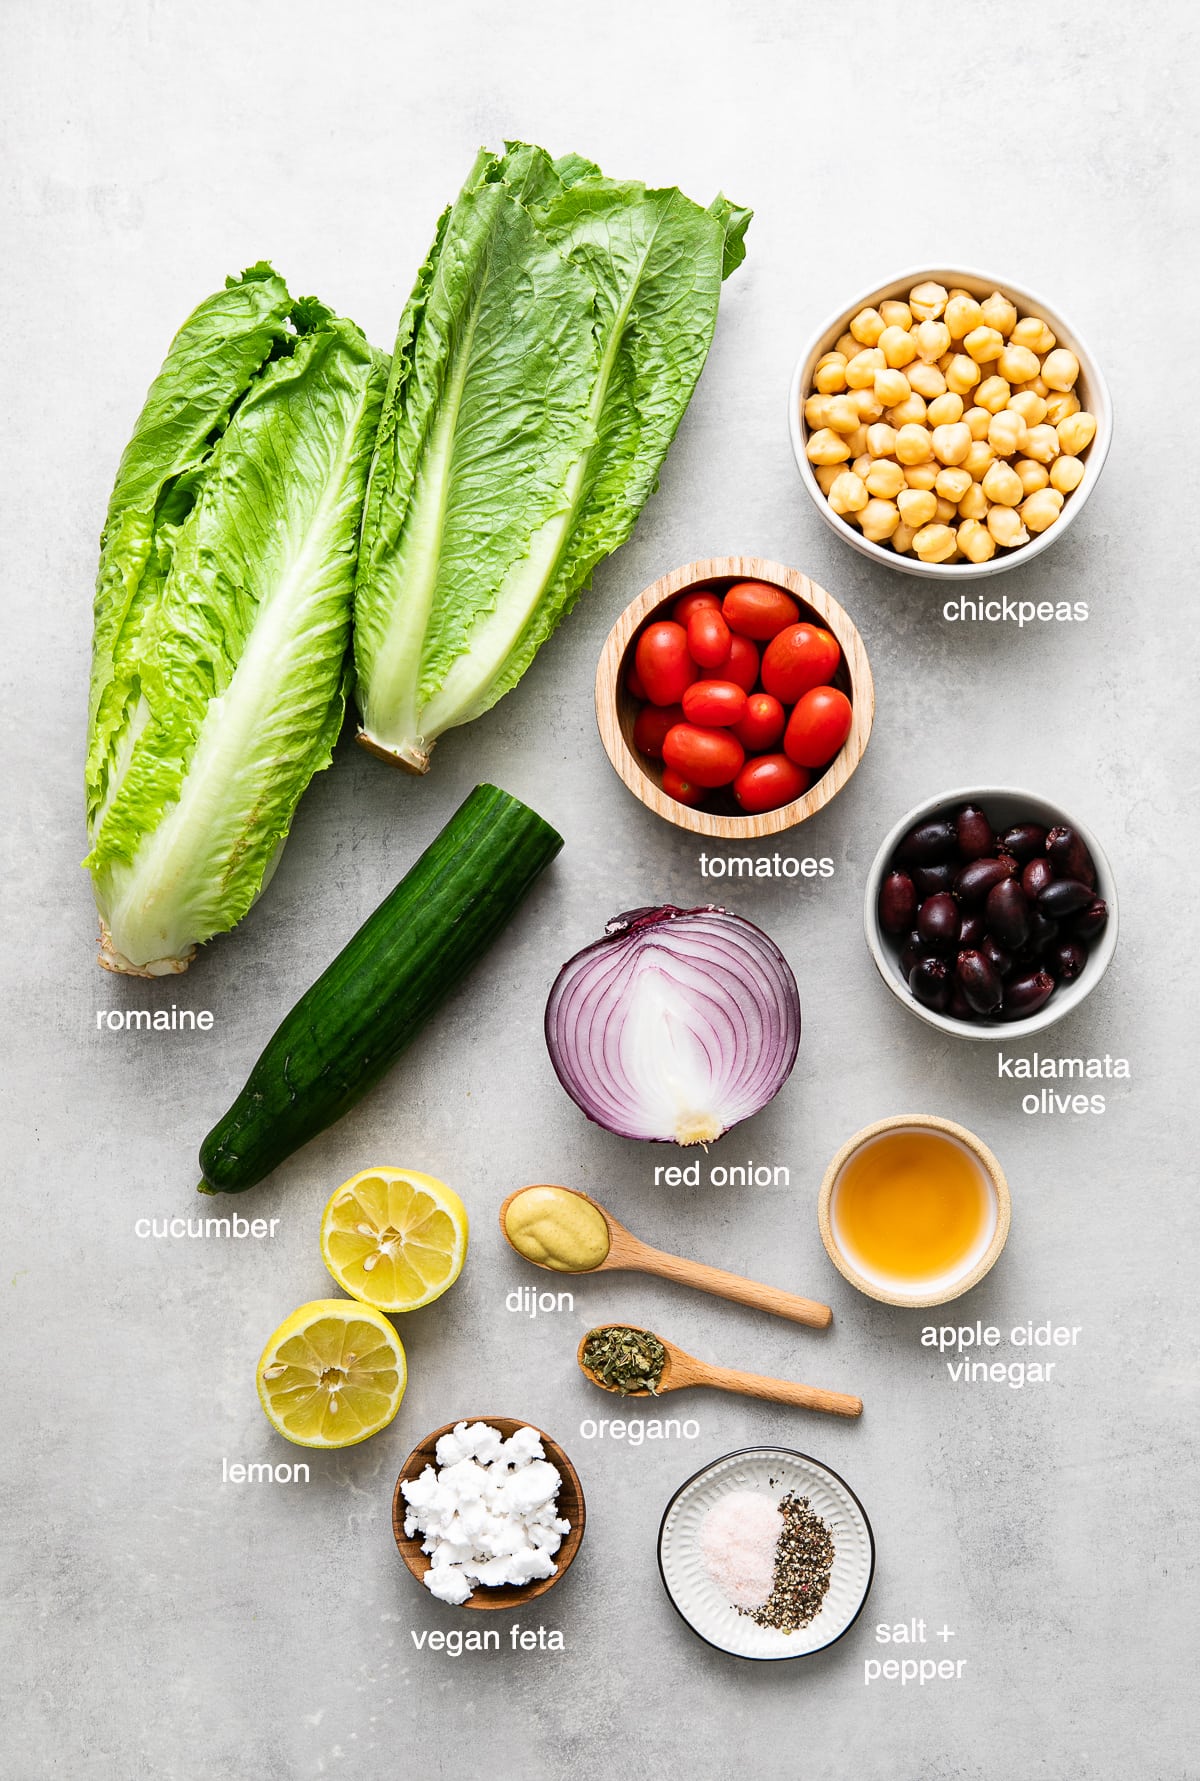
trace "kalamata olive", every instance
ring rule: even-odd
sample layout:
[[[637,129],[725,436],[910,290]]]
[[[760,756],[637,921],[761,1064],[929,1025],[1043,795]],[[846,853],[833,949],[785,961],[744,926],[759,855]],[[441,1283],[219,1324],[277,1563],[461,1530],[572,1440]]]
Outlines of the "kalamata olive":
[[[879,919],[884,931],[890,935],[899,935],[912,927],[918,904],[917,892],[911,877],[906,872],[892,871],[884,878],[879,895]]]
[[[1045,970],[1023,975],[1013,979],[1005,985],[1001,1017],[1007,1020],[1018,1020],[1036,1013],[1048,1000],[1055,988],[1055,979]]]
[[[1002,846],[1023,865],[1035,857],[1044,853],[1048,830],[1040,825],[1032,823],[1022,823],[1010,828],[1002,838]]]
[[[961,923],[959,937],[959,947],[965,949],[975,949],[981,946],[986,936],[986,925],[981,911],[976,911],[964,917]]]
[[[988,893],[985,905],[985,918],[989,932],[1005,948],[1011,950],[1021,947],[1029,935],[1031,906],[1016,879],[1006,878],[1002,882],[996,883]]]
[[[1068,878],[1059,878],[1040,892],[1037,898],[1037,907],[1040,912],[1054,919],[1061,919],[1080,912],[1093,901],[1093,891],[1080,881]]]
[[[974,1021],[975,1013],[967,999],[958,978],[954,976],[951,980],[950,999],[944,1011],[950,1018],[962,1021]]]
[[[962,950],[957,956],[956,977],[966,1000],[974,1011],[981,1014],[991,1013],[1000,1007],[1003,997],[1003,987],[1000,977],[985,954],[979,950]]]
[[[910,990],[916,999],[928,1008],[938,1011],[944,1011],[951,999],[952,976],[950,967],[945,959],[931,957],[920,960],[909,974],[908,982]]]
[[[973,860],[960,870],[954,880],[954,892],[960,903],[969,908],[982,903],[995,885],[1013,877],[1016,867],[1015,860],[992,857]]]
[[[926,899],[921,905],[917,917],[917,930],[924,942],[941,950],[957,947],[960,931],[960,914],[958,906],[951,895],[943,892]]]
[[[988,934],[984,939],[979,949],[989,961],[1001,979],[1008,978],[1013,968],[1013,957]]]
[[[1072,936],[1089,945],[1103,932],[1108,918],[1108,910],[1106,902],[1100,898],[1095,898],[1075,919],[1071,925]]]
[[[983,811],[978,806],[966,805],[958,813],[955,824],[958,849],[964,860],[969,861],[991,855],[995,844],[995,837],[991,825]]]
[[[923,822],[910,830],[901,842],[897,851],[897,861],[906,866],[935,864],[941,861],[953,859],[957,844],[955,824],[947,819]]]
[[[1078,880],[1094,890],[1096,882],[1095,868],[1085,844],[1074,829],[1060,825],[1049,830],[1046,842],[1046,852],[1054,867],[1057,876]]]
[[[915,929],[908,936],[900,954],[900,967],[906,981],[916,963],[929,955],[929,950]]]
[[[1035,908],[1031,915],[1029,932],[1024,948],[1036,959],[1040,959],[1041,955],[1056,941],[1059,931],[1059,924],[1048,916],[1039,908]]]
[[[912,878],[917,891],[918,898],[922,901],[938,893],[950,891],[953,885],[957,869],[953,862],[942,862],[928,866],[916,866],[912,868]]]
[[[1035,901],[1041,891],[1054,881],[1054,867],[1044,854],[1027,861],[1021,874],[1021,884],[1026,896]]]
[[[1069,982],[1078,978],[1086,965],[1088,954],[1086,946],[1078,940],[1060,940],[1049,952],[1046,959],[1046,966],[1057,978],[1059,982]]]

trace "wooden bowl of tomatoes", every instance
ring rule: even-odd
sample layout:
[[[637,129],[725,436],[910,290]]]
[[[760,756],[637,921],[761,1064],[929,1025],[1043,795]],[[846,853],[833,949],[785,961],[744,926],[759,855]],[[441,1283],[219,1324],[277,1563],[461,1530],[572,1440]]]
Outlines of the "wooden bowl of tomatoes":
[[[660,578],[628,605],[606,639],[598,667],[595,697],[600,736],[616,773],[643,803],[670,822],[691,832],[717,838],[744,839],[778,833],[804,821],[835,797],[855,771],[869,740],[874,710],[873,680],[861,636],[843,609],[829,594],[797,570],[754,556],[695,561]]]

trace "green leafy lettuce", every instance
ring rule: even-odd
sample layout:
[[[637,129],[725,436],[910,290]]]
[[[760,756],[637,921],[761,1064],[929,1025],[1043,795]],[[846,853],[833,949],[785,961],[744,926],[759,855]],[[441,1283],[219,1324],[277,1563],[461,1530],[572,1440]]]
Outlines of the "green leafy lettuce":
[[[361,742],[420,772],[438,735],[483,713],[514,686],[577,597],[598,561],[629,538],[703,367],[714,329],[721,281],[741,260],[749,213],[719,198],[705,211],[677,191],[609,180],[577,155],[554,162],[537,147],[510,143],[501,157],[482,151],[459,198],[445,213],[401,319],[370,477],[355,595],[355,657]]]
[[[344,712],[354,570],[362,504],[387,364],[356,328],[312,299],[293,301],[281,279],[263,263],[203,302],[181,328],[150,391],[119,468],[103,532],[96,596],[86,783],[90,870],[102,925],[101,963],[111,969],[152,976],[185,969],[197,944],[236,925],[268,880],[298,801],[314,772],[328,765]]]

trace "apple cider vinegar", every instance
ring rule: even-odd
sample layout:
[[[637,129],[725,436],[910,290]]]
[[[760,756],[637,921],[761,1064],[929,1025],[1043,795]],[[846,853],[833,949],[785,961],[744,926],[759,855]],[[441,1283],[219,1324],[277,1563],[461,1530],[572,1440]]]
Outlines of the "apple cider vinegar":
[[[898,1127],[867,1140],[848,1159],[838,1174],[832,1197],[831,1220],[836,1239],[850,1265],[877,1285],[901,1290],[934,1285],[963,1275],[986,1251],[996,1228],[997,1205],[989,1178],[975,1155],[959,1139],[935,1129]]]

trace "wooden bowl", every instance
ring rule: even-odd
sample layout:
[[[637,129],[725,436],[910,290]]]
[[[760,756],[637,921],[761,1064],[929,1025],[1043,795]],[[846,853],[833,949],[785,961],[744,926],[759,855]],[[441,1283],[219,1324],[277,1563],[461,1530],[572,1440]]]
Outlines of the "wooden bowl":
[[[658,579],[627,607],[609,633],[598,664],[595,693],[598,728],[611,764],[633,794],[665,820],[693,833],[724,840],[745,840],[779,833],[803,822],[830,801],[848,781],[862,758],[871,731],[874,709],[873,681],[862,638],[844,610],[828,593],[799,571],[771,561],[748,556],[707,559],[688,564]],[[853,720],[850,733],[839,754],[801,798],[758,816],[739,813],[728,787],[713,795],[728,804],[725,810],[712,811],[684,806],[662,791],[662,763],[644,758],[633,745],[633,730],[639,707],[625,685],[636,636],[648,618],[694,587],[712,587],[719,592],[741,580],[761,580],[786,590],[800,605],[802,619],[819,624],[836,636],[843,658],[833,682],[852,700]]]
[[[431,1559],[422,1551],[420,1537],[410,1539],[403,1530],[407,1506],[399,1489],[403,1481],[415,1479],[428,1464],[436,1468],[435,1443],[462,1422],[484,1422],[507,1438],[523,1427],[533,1427],[540,1437],[547,1459],[557,1468],[563,1480],[557,1500],[559,1515],[570,1521],[570,1529],[554,1557],[558,1569],[548,1577],[524,1585],[478,1586],[461,1606],[468,1609],[490,1610],[521,1606],[542,1595],[558,1583],[575,1558],[582,1541],[586,1520],[585,1502],[579,1477],[563,1449],[542,1430],[520,1419],[487,1415],[462,1417],[430,1433],[410,1454],[399,1474],[393,1495],[392,1512],[393,1533],[400,1555],[413,1576],[424,1587],[423,1580],[431,1565]]]

